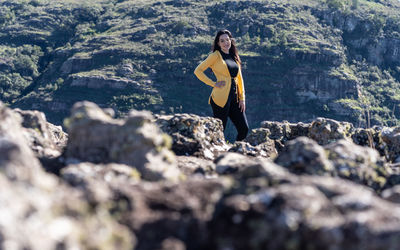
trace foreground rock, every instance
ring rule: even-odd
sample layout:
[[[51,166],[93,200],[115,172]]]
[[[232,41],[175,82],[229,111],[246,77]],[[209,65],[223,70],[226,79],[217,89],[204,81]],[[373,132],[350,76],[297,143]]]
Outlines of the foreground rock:
[[[61,249],[131,249],[136,243],[135,236],[129,232],[125,226],[119,224],[110,216],[108,212],[100,209],[94,209],[83,199],[80,191],[64,185],[54,176],[44,172],[31,149],[27,140],[22,134],[23,129],[21,125],[22,117],[0,103],[0,185],[2,189],[0,193],[0,221],[0,249],[48,249],[52,250]]]
[[[176,165],[175,155],[169,150],[171,144],[171,140],[169,136],[163,133],[151,122],[153,118],[150,112],[131,111],[125,120],[114,119],[93,103],[87,102],[82,102],[74,105],[70,117],[66,122],[68,129],[69,138],[67,146],[66,156],[71,163],[75,160],[82,161],[87,161],[95,163],[112,163],[110,162],[125,164],[136,168],[145,180],[153,180],[167,179],[176,181],[182,176]]]
[[[207,222],[211,220],[214,212],[215,204],[220,200],[225,188],[222,180],[206,180],[202,178],[191,178],[178,184],[170,182],[142,182],[132,176],[126,166],[111,164],[101,166],[90,163],[82,163],[77,165],[71,165],[62,170],[62,178],[75,188],[81,190],[93,206],[106,209],[113,214],[115,220],[129,228],[133,234],[137,236],[137,245],[135,249],[163,249],[168,246],[173,248],[164,249],[196,249],[207,243],[208,236]]]
[[[343,139],[351,140],[351,135],[353,128],[353,124],[346,122],[339,122],[331,119],[323,118],[318,118],[312,122],[309,129],[309,134],[308,136],[312,139],[316,141],[321,145],[325,145],[338,140]]]
[[[375,149],[355,145],[350,138],[359,140],[359,144],[374,146],[365,130],[359,131],[357,136],[339,128],[344,124],[321,119],[317,125],[274,124],[269,122],[268,128],[254,129],[246,140],[229,146],[232,153],[224,142],[220,122],[211,118],[203,118],[185,114],[159,117],[156,122],[173,136],[174,150],[182,154],[177,157],[169,150],[170,138],[159,131],[152,115],[146,112],[132,111],[126,119],[116,119],[93,103],[84,102],[76,104],[68,121],[69,138],[65,153],[67,165],[57,175],[50,175],[43,171],[37,152],[33,153],[21,126],[22,116],[0,104],[0,184],[3,188],[0,197],[0,224],[0,248],[5,249],[191,249],[269,249],[276,250],[311,249],[364,249],[368,250],[397,249],[400,242],[400,224],[399,191],[400,169],[398,164],[387,164]],[[301,135],[311,132],[312,126],[321,137],[319,143]],[[281,153],[275,160],[276,148]],[[395,145],[390,148],[395,153]]]
[[[328,159],[328,155],[322,146],[318,145],[315,141],[310,139],[306,137],[300,137],[296,139],[288,142],[284,150],[275,161],[278,164],[285,167],[294,173],[299,174],[324,175],[334,175],[334,167],[332,163]]]
[[[387,183],[392,174],[392,170],[384,161],[377,151],[371,148],[358,146],[347,140],[340,140],[327,145],[323,147],[317,144],[315,141],[305,137],[301,137],[289,142],[284,152],[282,152],[276,160],[277,163],[287,168],[292,172],[299,174],[321,175],[338,176],[362,184],[366,185],[378,191],[379,191],[394,183]]]
[[[30,111],[15,109],[14,111],[22,116],[22,124],[25,137],[26,137],[30,147],[38,158],[52,158],[57,157],[61,154],[65,147],[67,142],[68,138],[67,134],[62,130],[61,126],[56,126],[48,122],[47,121],[44,113],[37,111]]]
[[[191,114],[177,114],[173,115],[165,115],[157,116],[157,123],[163,131],[171,136],[173,140],[172,149],[177,155],[190,155],[213,160],[220,152],[227,151],[229,148],[225,142],[222,126],[222,122],[218,119],[210,117],[201,117]]]
[[[400,127],[396,127],[392,128],[386,128],[381,131],[382,139],[386,144],[387,146],[386,151],[388,160],[396,163],[400,162]]]
[[[243,175],[237,172],[233,189],[218,203],[213,219],[209,225],[211,238],[208,245],[208,249],[270,249],[274,250],[305,249],[364,249],[371,250],[396,248],[400,241],[400,208],[392,203],[383,200],[378,197],[368,188],[338,178],[314,176],[300,177],[289,174],[278,166],[271,163],[252,164],[252,170],[256,167],[258,171]]]

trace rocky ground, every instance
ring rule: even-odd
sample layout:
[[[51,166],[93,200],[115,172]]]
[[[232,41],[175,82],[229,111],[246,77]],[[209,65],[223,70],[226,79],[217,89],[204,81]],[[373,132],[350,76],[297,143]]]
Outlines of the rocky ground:
[[[245,141],[229,144],[224,141],[220,120],[190,114],[154,115],[149,112],[132,110],[125,119],[114,119],[112,110],[104,110],[89,101],[74,104],[70,117],[65,120],[66,131],[47,122],[43,113],[36,111],[13,110],[0,103],[0,182],[2,189],[0,193],[0,249],[246,249],[267,249],[271,250],[316,249],[342,250],[351,249],[375,250],[398,249],[400,242],[400,139],[399,127],[354,128],[352,124],[319,117],[310,123],[264,122],[250,133]]]

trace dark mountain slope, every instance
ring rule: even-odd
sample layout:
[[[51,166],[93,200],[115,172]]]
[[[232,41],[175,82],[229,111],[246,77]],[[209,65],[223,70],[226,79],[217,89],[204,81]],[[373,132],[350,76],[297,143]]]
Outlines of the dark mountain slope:
[[[2,0],[0,10],[0,99],[18,108],[44,110],[50,121],[60,124],[69,111],[72,104],[80,100],[94,101],[103,107],[113,107],[120,116],[133,108],[150,110],[157,113],[185,112],[203,115],[212,115],[206,100],[211,89],[196,79],[192,71],[209,53],[213,37],[218,29],[229,28],[236,37],[243,63],[247,97],[248,117],[252,127],[257,127],[262,120],[306,121],[321,116],[350,121],[360,126],[378,124],[395,125],[400,115],[399,69],[400,59],[398,48],[400,43],[400,4],[396,1],[340,1],[336,0],[260,1],[120,1],[103,0],[81,1]]]

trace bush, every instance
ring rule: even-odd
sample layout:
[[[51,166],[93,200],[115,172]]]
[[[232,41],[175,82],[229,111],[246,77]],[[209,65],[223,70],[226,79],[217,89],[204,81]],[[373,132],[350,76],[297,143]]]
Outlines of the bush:
[[[327,5],[331,8],[338,9],[345,9],[343,8],[347,5],[346,4],[344,0],[326,0]]]
[[[9,8],[1,6],[0,9],[0,27],[1,27],[5,25],[11,21],[15,19],[15,16],[14,12],[9,9]]]

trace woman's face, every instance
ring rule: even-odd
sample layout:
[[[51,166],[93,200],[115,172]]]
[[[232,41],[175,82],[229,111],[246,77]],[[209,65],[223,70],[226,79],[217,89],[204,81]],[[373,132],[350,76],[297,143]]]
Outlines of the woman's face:
[[[231,46],[231,40],[228,35],[229,34],[222,34],[219,38],[218,44],[224,52],[228,52]]]

